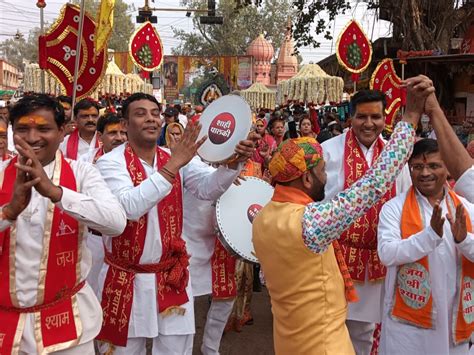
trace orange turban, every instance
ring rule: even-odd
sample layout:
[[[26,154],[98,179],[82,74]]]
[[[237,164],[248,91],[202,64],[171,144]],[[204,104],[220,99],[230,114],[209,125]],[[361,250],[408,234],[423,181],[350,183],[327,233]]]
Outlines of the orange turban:
[[[274,182],[286,182],[294,180],[301,176],[305,172],[316,166],[323,157],[322,149],[319,143],[314,138],[308,137],[301,137],[299,138],[287,140],[281,143],[277,151],[270,162],[269,169]]]

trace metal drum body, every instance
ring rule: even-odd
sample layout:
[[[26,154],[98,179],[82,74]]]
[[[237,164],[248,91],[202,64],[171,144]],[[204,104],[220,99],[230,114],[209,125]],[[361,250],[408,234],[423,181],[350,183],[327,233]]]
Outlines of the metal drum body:
[[[219,238],[222,243],[231,254],[251,262],[259,263],[255,253],[252,241],[252,224],[253,220],[257,214],[271,199],[273,195],[273,187],[265,181],[255,177],[245,177],[247,181],[241,181],[241,186],[233,185],[219,198],[216,204],[216,220],[219,233]]]
[[[198,139],[200,139],[204,136],[208,136],[208,138],[197,152],[202,159],[210,163],[221,163],[227,161],[233,156],[235,148],[239,141],[246,139],[250,131],[252,123],[252,116],[250,107],[244,99],[236,95],[226,95],[211,103],[204,111],[199,120],[202,126]]]

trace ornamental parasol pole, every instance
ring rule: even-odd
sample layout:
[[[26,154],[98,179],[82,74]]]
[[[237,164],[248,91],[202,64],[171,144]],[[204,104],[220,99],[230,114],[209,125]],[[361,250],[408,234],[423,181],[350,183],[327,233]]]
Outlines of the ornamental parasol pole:
[[[84,19],[85,11],[84,7],[85,3],[85,0],[81,0],[80,9],[80,13],[79,28],[76,45],[76,49],[75,64],[74,73],[72,103],[72,107],[74,107],[76,99],[77,91],[77,86],[79,69],[81,53],[81,42],[83,31]],[[74,119],[73,112],[71,119]]]
[[[44,36],[44,8],[46,5],[45,0],[38,0],[36,4],[36,5],[40,10],[40,34]],[[42,93],[45,93],[45,70],[41,68],[41,89]]]

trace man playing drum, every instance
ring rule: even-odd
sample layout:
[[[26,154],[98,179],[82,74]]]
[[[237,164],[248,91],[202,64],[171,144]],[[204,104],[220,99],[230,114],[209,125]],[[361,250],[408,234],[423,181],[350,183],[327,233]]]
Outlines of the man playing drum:
[[[342,232],[379,200],[384,195],[404,166],[413,147],[415,132],[414,128],[423,112],[425,99],[434,89],[429,78],[421,76],[405,81],[408,91],[406,111],[403,122],[397,125],[391,139],[384,148],[379,159],[366,174],[349,188],[338,194],[330,201],[322,203],[326,181],[325,164],[319,144],[313,138],[299,138],[285,141],[272,159],[269,167],[276,185],[272,201],[264,207],[253,221],[253,242],[264,273],[271,299],[274,318],[274,344],[276,354],[353,354],[354,350],[345,323],[347,312],[347,301],[357,301],[357,296],[337,240]]]
[[[189,257],[182,236],[183,186],[200,199],[214,200],[230,186],[240,171],[240,161],[245,161],[254,151],[253,142],[248,140],[242,141],[234,148],[239,157],[232,166],[212,169],[195,157],[196,152],[206,137],[196,141],[201,128],[200,124],[189,123],[180,142],[176,144],[171,152],[155,145],[161,130],[160,106],[152,95],[137,93],[130,96],[123,104],[123,113],[128,134],[129,141],[98,160],[97,165],[105,179],[125,210],[128,220],[127,228],[121,236],[113,239],[105,238],[105,264],[100,277],[101,294],[104,319],[102,330],[98,338],[115,345],[115,354],[145,354],[146,338],[153,338],[153,354],[191,354],[194,330],[194,313],[188,269]],[[105,352],[109,349],[104,346],[101,352]]]

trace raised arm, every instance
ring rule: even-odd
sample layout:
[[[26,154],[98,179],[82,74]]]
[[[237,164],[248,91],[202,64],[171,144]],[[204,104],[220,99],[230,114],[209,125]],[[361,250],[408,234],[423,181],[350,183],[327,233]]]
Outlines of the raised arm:
[[[424,76],[407,79],[404,83],[408,90],[406,112],[402,120],[396,127],[391,137],[376,162],[366,174],[349,188],[338,194],[330,201],[323,203],[317,202],[311,203],[306,206],[303,218],[303,238],[307,247],[315,253],[324,253],[330,244],[359,217],[365,214],[390,188],[408,160],[412,150],[415,139],[415,133],[414,126],[416,126],[423,111],[426,97],[434,91],[431,80]]]
[[[359,217],[363,215],[388,191],[408,160],[412,150],[415,138],[415,131],[412,124],[401,121],[396,127],[390,139],[376,162],[363,177],[356,182],[349,188],[338,194],[331,200],[323,203],[319,202],[310,203],[306,206],[303,218],[303,231],[304,241],[308,248],[317,253],[323,253],[333,241]]]
[[[433,93],[426,99],[425,109],[426,113],[430,116],[432,125],[434,129],[442,157],[452,177],[457,180],[469,169],[474,165],[474,161],[469,154],[453,130],[439,104],[435,94]],[[474,188],[474,184],[470,186]]]

